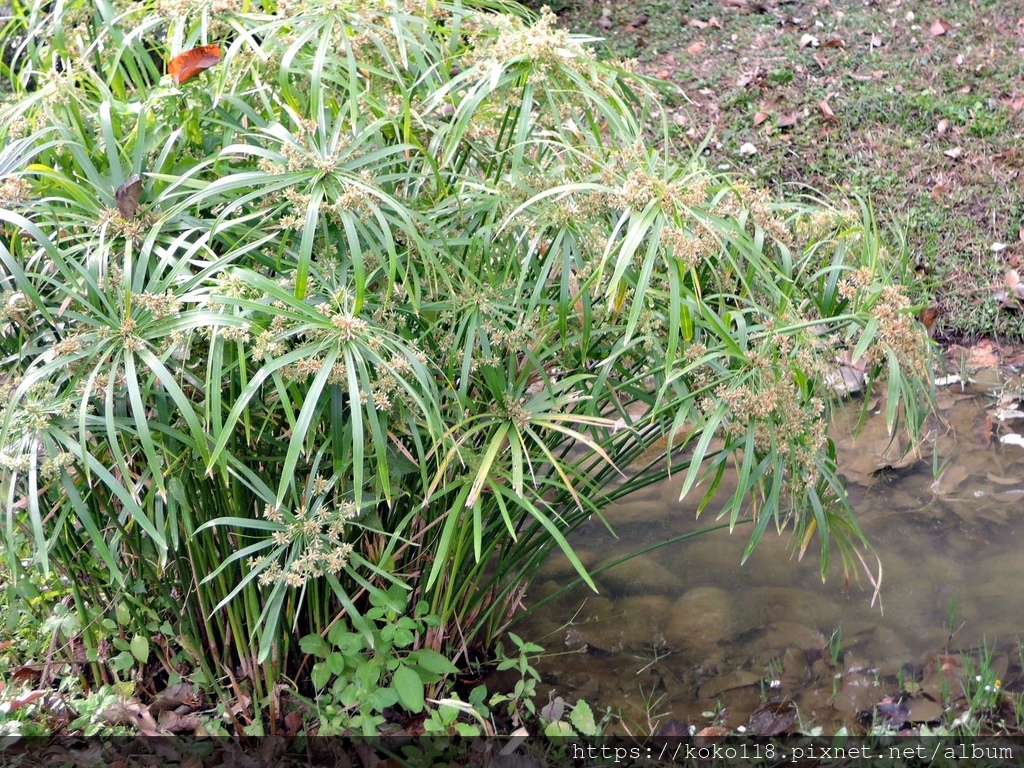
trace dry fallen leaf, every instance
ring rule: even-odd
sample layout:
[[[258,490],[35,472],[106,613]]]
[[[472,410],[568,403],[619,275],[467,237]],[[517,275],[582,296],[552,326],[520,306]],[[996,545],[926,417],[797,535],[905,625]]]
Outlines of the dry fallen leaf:
[[[957,159],[962,155],[963,151],[962,147],[959,146],[945,151],[944,154],[949,157],[953,159]]]
[[[5,711],[9,712],[13,712],[34,702],[46,695],[47,690],[31,690],[10,700]]]
[[[919,317],[920,321],[924,326],[930,335],[940,312],[938,308],[934,306],[928,306],[921,310]]]
[[[823,99],[818,104],[818,105],[826,119],[832,120],[837,119],[827,100]]]
[[[793,112],[788,114],[782,115],[777,118],[776,123],[779,128],[787,128],[795,126],[799,120],[799,112]]]
[[[943,119],[938,122],[936,127],[936,131],[940,136],[946,133],[949,125],[947,119]]]
[[[707,726],[696,733],[694,738],[709,738],[722,737],[730,735],[731,731],[725,728],[713,726]]]
[[[982,340],[968,350],[967,365],[973,369],[990,368],[998,366],[1000,362],[999,351],[997,346],[992,340]]]
[[[703,29],[708,27],[710,23],[697,19],[691,19],[687,22],[688,26],[691,26]]]
[[[883,44],[883,38],[878,34],[873,34],[870,39],[870,46],[873,48],[881,47]]]
[[[688,46],[687,51],[689,54],[694,55],[700,53],[702,49],[706,46],[706,42],[702,41],[697,41]]]
[[[746,156],[751,156],[757,154],[758,150],[754,144],[749,142],[745,142],[738,150],[738,154]]]
[[[823,48],[841,48],[841,49],[846,47],[844,40],[840,38],[832,38],[823,42],[822,45]]]
[[[1014,297],[1019,300],[1024,300],[1024,282],[1018,282],[1012,289],[1012,293]]]
[[[754,115],[753,122],[754,126],[756,127],[765,122],[771,116],[768,112],[759,111]]]
[[[930,27],[930,31],[933,36],[941,36],[946,34],[953,29],[953,25],[946,21],[940,18],[935,20]]]
[[[808,34],[805,34],[800,38],[799,45],[800,48],[804,48],[809,46],[814,47],[819,47],[820,43],[818,39],[812,35]]]
[[[601,29],[608,31],[614,26],[614,24],[611,18],[611,10],[609,7],[605,7],[596,23]]]

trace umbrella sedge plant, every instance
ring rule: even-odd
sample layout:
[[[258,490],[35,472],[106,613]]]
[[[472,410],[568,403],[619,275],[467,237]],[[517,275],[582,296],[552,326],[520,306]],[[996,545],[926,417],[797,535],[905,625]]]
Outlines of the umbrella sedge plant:
[[[918,434],[928,394],[927,341],[897,283],[901,255],[886,253],[869,208],[819,200],[777,201],[747,183],[710,173],[695,155],[650,149],[644,135],[660,114],[653,88],[624,62],[600,62],[582,38],[505,2],[134,2],[72,0],[18,5],[0,133],[0,339],[2,539],[13,584],[31,568],[64,575],[96,676],[108,666],[99,626],[117,603],[128,607],[128,634],[163,637],[151,669],[268,702],[279,684],[305,687],[299,636],[325,635],[340,618],[372,641],[371,604],[433,617],[414,645],[456,657],[489,644],[529,600],[525,591],[544,556],[566,557],[591,584],[567,537],[630,492],[672,472],[684,475],[683,495],[701,494],[706,508],[725,472],[737,476],[737,490],[715,513],[734,525],[749,521],[751,549],[768,529],[788,530],[800,555],[817,540],[822,576],[836,550],[848,571],[867,547],[846,500],[826,427],[834,401],[828,383],[839,355],[853,355],[886,390],[890,425]],[[221,58],[179,82],[163,72],[172,57],[218,45]]]

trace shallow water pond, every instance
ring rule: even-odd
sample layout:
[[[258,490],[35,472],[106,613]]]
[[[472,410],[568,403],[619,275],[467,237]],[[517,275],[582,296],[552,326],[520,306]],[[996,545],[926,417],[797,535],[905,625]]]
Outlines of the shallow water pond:
[[[621,710],[625,727],[641,734],[671,719],[700,727],[711,723],[771,732],[794,727],[853,728],[891,716],[894,725],[932,721],[941,717],[943,699],[955,701],[982,648],[991,653],[989,664],[1005,686],[1021,684],[1017,636],[1024,638],[1024,449],[1009,436],[1024,431],[1018,379],[997,387],[949,385],[938,393],[940,415],[919,461],[900,460],[899,451],[889,447],[883,416],[874,403],[861,434],[852,436],[854,413],[841,416],[832,427],[852,503],[882,565],[881,608],[862,572],[846,587],[837,552],[826,583],[821,582],[816,550],[797,562],[789,538],[767,534],[745,566],[738,567],[749,535],[743,527],[713,532],[643,554],[596,576],[600,595],[579,587],[537,610],[516,631],[545,645],[551,655],[540,665],[545,681],[558,693]],[[596,521],[577,533],[572,542],[590,568],[714,522],[714,505],[695,522],[694,503],[677,501],[681,478],[671,479],[633,496],[608,512],[617,538]],[[552,557],[526,601],[541,599],[574,578],[572,568],[561,555]]]

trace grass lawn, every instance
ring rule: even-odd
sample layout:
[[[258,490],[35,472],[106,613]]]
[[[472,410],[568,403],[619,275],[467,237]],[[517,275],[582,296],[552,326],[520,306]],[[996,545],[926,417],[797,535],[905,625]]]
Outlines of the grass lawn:
[[[1024,251],[1024,9],[1017,0],[973,0],[946,4],[919,0],[799,0],[625,1],[606,4],[593,1],[551,4],[563,23],[572,30],[602,36],[609,55],[636,59],[639,71],[666,80],[667,117],[675,139],[697,147],[711,134],[706,152],[712,165],[751,175],[772,187],[788,187],[790,196],[806,184],[830,196],[839,192],[867,194],[887,227],[902,233],[921,282],[920,301],[933,303],[940,311],[935,331],[940,338],[992,335],[1010,340],[1024,337],[1023,302],[1002,299],[1008,270],[1020,269]]]

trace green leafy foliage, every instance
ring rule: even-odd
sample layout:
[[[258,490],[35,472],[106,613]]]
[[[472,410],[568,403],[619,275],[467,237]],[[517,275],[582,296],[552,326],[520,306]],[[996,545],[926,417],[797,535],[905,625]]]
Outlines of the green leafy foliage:
[[[387,708],[399,705],[410,714],[418,714],[424,711],[427,692],[437,686],[445,676],[457,673],[457,668],[444,656],[429,648],[413,647],[429,627],[438,625],[437,617],[425,616],[426,603],[421,603],[412,615],[405,615],[404,592],[400,587],[393,587],[363,616],[369,623],[370,633],[354,631],[340,620],[330,628],[325,639],[317,635],[308,635],[300,641],[301,651],[319,659],[313,666],[311,677],[313,684],[320,693],[319,701],[328,700],[321,708],[320,734],[326,735],[351,731],[372,735],[384,720],[382,712]]]
[[[660,110],[645,81],[620,64],[598,62],[582,39],[504,3],[391,2],[167,4],[74,1],[19,7],[17,48],[9,73],[14,96],[0,113],[0,357],[0,457],[4,520],[0,534],[15,583],[33,568],[66,575],[89,659],[121,669],[154,662],[153,632],[173,621],[176,671],[215,686],[241,669],[257,703],[314,654],[313,686],[330,688],[333,726],[372,733],[390,706],[420,712],[459,648],[490,643],[515,615],[538,564],[556,548],[592,583],[566,536],[622,496],[671,472],[684,475],[684,494],[735,473],[738,488],[719,513],[732,525],[752,520],[751,548],[769,527],[789,529],[800,554],[818,540],[823,574],[836,544],[848,568],[864,543],[844,497],[827,431],[836,358],[857,349],[871,381],[887,377],[889,421],[917,432],[927,389],[926,340],[894,278],[902,265],[885,251],[869,210],[808,199],[791,204],[645,145],[643,128]],[[223,61],[183,84],[162,75],[163,61],[201,43],[221,45]],[[119,656],[101,654],[105,614],[117,615]],[[117,191],[138,174],[138,205],[125,206]],[[534,677],[522,668],[517,701],[532,701]]]

